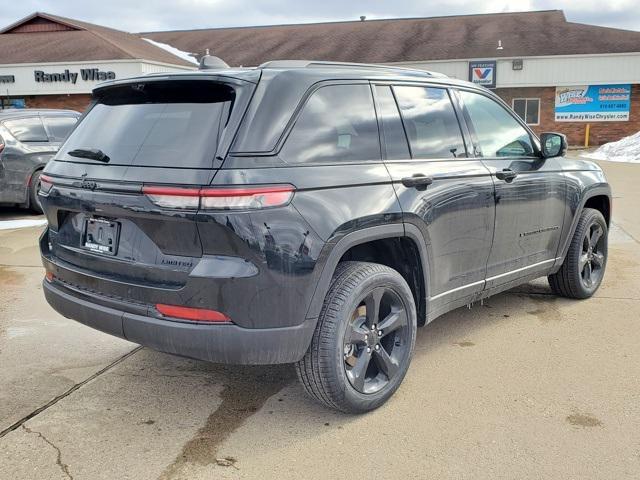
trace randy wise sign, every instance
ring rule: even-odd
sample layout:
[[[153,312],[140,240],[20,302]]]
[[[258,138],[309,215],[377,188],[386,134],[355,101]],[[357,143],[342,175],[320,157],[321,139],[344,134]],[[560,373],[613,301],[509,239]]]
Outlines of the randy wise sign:
[[[68,94],[89,94],[98,83],[115,79],[120,79],[143,75],[149,73],[192,70],[191,68],[181,67],[165,64],[131,59],[133,60],[120,60],[85,62],[63,62],[16,64],[0,64],[0,95],[5,96],[18,97],[32,95]]]
[[[111,80],[116,78],[116,73],[112,71],[102,71],[97,68],[82,68],[79,72],[66,69],[60,73],[48,73],[42,70],[34,70],[34,78],[36,82],[70,82],[75,85],[80,74],[81,81],[102,81]]]

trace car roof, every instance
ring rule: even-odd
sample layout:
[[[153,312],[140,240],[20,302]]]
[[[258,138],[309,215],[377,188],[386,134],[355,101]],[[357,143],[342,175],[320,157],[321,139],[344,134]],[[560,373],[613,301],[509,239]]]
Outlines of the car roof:
[[[44,115],[71,115],[78,116],[81,114],[78,112],[73,110],[57,109],[27,109],[6,109],[0,110],[0,120],[6,120],[12,118],[25,116]]]
[[[199,70],[172,72],[153,73],[125,79],[113,80],[101,83],[96,86],[94,91],[107,87],[122,84],[165,79],[201,79],[205,77],[232,78],[257,84],[260,79],[262,72],[279,73],[288,73],[289,78],[296,77],[315,77],[315,81],[335,79],[358,79],[400,81],[426,81],[450,85],[461,85],[477,88],[479,87],[472,83],[451,78],[441,73],[395,65],[366,64],[307,60],[277,60],[267,62],[255,67],[245,67],[211,68]]]
[[[171,72],[145,75],[127,79],[113,80],[99,84],[94,89],[94,94],[123,85],[162,81],[186,81],[201,80],[226,81],[255,86],[252,98],[235,137],[232,152],[247,152],[263,154],[274,151],[281,136],[297,107],[311,88],[319,88],[326,83],[354,82],[359,83],[373,82],[388,83],[425,84],[444,87],[454,86],[488,92],[485,88],[468,82],[451,78],[439,73],[393,65],[379,65],[297,60],[279,60],[265,63],[257,67],[247,68],[237,68],[217,67],[185,72]]]
[[[257,68],[262,69],[278,69],[283,70],[287,69],[314,68],[321,72],[333,72],[339,69],[345,70],[366,78],[372,74],[376,75],[385,72],[388,74],[394,74],[400,77],[404,76],[426,78],[448,78],[444,74],[437,72],[405,67],[398,65],[389,65],[340,62],[297,60],[277,60],[263,63]]]

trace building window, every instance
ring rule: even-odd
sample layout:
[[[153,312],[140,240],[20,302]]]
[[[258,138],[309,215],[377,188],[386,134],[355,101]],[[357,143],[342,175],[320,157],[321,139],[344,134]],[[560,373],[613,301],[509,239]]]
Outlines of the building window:
[[[540,98],[517,98],[513,100],[512,106],[514,111],[529,125],[539,125],[540,103]]]
[[[25,99],[23,98],[1,98],[0,101],[0,106],[2,109],[17,108],[25,108],[26,104],[25,103]]]

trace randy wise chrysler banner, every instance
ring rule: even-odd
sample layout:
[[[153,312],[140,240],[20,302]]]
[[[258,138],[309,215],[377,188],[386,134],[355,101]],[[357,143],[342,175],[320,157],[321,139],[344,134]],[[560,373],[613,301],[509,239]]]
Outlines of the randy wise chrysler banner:
[[[627,84],[618,84],[616,85],[599,85],[564,87],[556,87],[555,104],[555,121],[562,122],[585,122],[608,121],[629,121],[631,85]]]

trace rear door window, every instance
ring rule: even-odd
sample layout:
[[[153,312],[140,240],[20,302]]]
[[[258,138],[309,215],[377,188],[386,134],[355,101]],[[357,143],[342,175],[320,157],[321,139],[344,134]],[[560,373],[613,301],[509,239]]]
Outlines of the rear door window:
[[[235,96],[233,87],[218,82],[186,81],[153,82],[142,84],[129,84],[108,89],[100,93],[95,104],[67,140],[59,158],[70,161],[92,161],[67,155],[69,151],[77,149],[99,149],[110,158],[109,165],[121,165],[190,168],[211,168],[219,140],[232,112]]]
[[[328,162],[353,162],[377,160],[381,159],[377,122],[370,85],[355,84],[353,85],[334,85],[322,87],[315,91],[307,101],[280,153],[281,158],[289,163]]]
[[[77,117],[71,116],[44,116],[43,119],[45,125],[51,137],[53,142],[60,142],[64,141],[77,122]]]
[[[404,125],[411,149],[413,158],[422,159],[451,158],[466,157],[465,146],[459,124],[451,101],[448,92],[444,89],[440,88],[416,86],[394,86],[393,89],[401,112]]]
[[[49,141],[48,137],[41,120],[39,117],[30,117],[26,118],[23,118],[5,121],[4,125],[17,140],[21,142],[41,142],[45,143]]]

